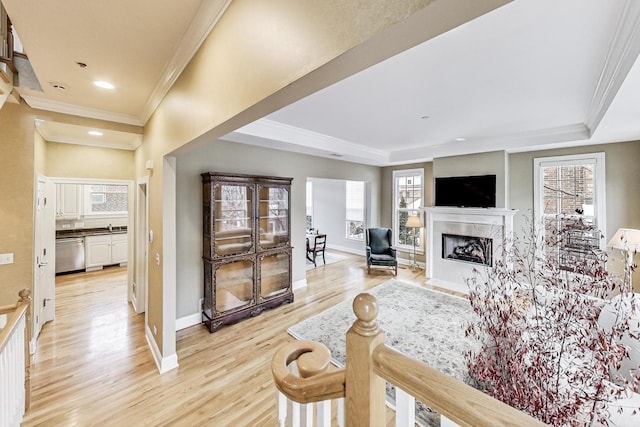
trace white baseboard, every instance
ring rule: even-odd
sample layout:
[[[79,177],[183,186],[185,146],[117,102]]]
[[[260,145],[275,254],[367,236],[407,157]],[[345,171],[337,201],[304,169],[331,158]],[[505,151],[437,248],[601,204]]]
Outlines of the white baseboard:
[[[148,325],[145,326],[146,334],[146,340],[155,362],[158,370],[161,375],[169,371],[178,367],[178,363],[177,354],[175,353],[167,357],[163,357],[153,337],[153,334]]]
[[[365,253],[364,246],[362,250],[359,250],[351,248],[339,246],[337,245],[327,244],[327,249],[332,249],[354,254],[358,255],[365,256]]]
[[[176,330],[181,330],[202,323],[202,313],[196,313],[177,319],[176,320]]]
[[[293,282],[292,286],[292,290],[295,291],[295,290],[303,288],[307,286],[307,281],[306,279],[307,278],[303,279]]]
[[[435,286],[458,292],[465,294],[469,294],[469,287],[465,284],[461,284],[447,281],[438,279],[434,279],[430,278],[431,279],[427,279],[427,284]]]
[[[402,258],[397,258],[398,262],[399,265],[406,266],[410,266],[411,264],[411,260]],[[423,262],[417,262],[418,267],[419,267],[424,271],[426,267],[426,264]]]

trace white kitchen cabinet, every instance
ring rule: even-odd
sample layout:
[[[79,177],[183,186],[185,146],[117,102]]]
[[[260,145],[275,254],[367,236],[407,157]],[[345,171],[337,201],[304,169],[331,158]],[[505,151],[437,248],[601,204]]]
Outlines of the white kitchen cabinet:
[[[111,264],[111,235],[107,234],[102,235],[88,236],[85,237],[85,266],[87,270],[103,268],[102,266]]]
[[[127,262],[128,254],[128,245],[127,236],[126,232],[121,234],[111,234],[112,241],[111,254],[111,260],[113,264],[117,263],[121,264]]]
[[[87,271],[98,270],[106,265],[119,264],[123,264],[127,262],[127,258],[128,252],[127,248],[128,242],[126,233],[120,234],[108,234],[89,236],[85,236],[85,266]]]
[[[78,184],[56,184],[56,219],[80,219],[82,212],[82,185]]]

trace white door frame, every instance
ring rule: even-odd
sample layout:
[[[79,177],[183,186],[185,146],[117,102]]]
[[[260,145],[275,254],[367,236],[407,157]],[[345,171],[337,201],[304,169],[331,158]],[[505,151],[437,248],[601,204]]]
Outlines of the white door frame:
[[[135,211],[134,206],[135,201],[134,184],[134,180],[112,179],[90,178],[51,177],[48,178],[53,185],[58,184],[93,184],[116,185],[127,185],[128,203],[127,232],[128,249],[127,270],[127,287],[128,301],[132,300],[132,286],[134,278],[133,273],[134,269],[132,267],[134,260],[134,248],[132,243],[134,240],[134,230],[135,222],[134,215]],[[55,213],[52,209],[52,216],[55,230]],[[55,240],[55,231],[54,238]]]
[[[137,180],[136,191],[136,200],[135,227],[136,231],[135,246],[135,289],[132,294],[132,302],[134,309],[137,313],[147,312],[148,266],[149,226],[149,201],[148,197],[149,181],[149,176],[145,176]],[[145,314],[145,324],[147,323]]]

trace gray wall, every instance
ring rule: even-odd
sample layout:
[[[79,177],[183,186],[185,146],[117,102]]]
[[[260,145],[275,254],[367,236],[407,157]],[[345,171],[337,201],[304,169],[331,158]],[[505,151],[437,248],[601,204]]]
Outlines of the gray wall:
[[[500,197],[501,189],[497,195],[497,206],[520,210],[514,218],[514,231],[521,233],[525,222],[525,216],[531,216],[533,208],[533,159],[537,157],[545,157],[584,153],[605,152],[606,186],[606,236],[607,242],[619,227],[640,229],[640,199],[637,188],[640,181],[640,168],[638,164],[640,157],[640,142],[635,141],[590,146],[507,154],[503,151],[433,159],[433,163],[415,164],[383,168],[382,192],[380,217],[382,226],[391,226],[392,216],[392,170],[425,167],[425,189],[433,190],[433,177],[484,174],[497,174],[497,188],[504,188],[504,195]],[[640,291],[640,273],[636,272],[634,276],[635,289]],[[425,203],[433,200],[431,191],[428,196],[425,192]],[[612,270],[617,272],[617,266],[612,262]]]
[[[511,208],[520,210],[514,219],[514,230],[519,231],[524,224],[525,215],[532,215],[534,202],[533,165],[534,158],[586,153],[605,152],[606,192],[606,236],[607,242],[618,228],[640,228],[640,199],[637,188],[640,181],[640,169],[637,164],[640,159],[640,141],[589,146],[511,154],[509,158],[510,200]]]
[[[310,177],[367,181],[370,186],[371,218],[372,223],[379,223],[381,168],[370,166],[235,143],[218,140],[192,151],[178,155],[176,159],[177,171],[177,277],[176,316],[180,318],[200,312],[198,303],[203,294],[202,287],[202,217],[201,208],[202,194],[201,173],[209,171],[230,172],[289,177],[293,177],[291,200],[291,222],[293,254],[293,281],[305,280],[306,276],[305,260],[306,198],[306,179]]]
[[[424,206],[432,206],[433,202],[433,162],[426,162],[424,163],[418,163],[396,166],[384,167],[382,171],[382,193],[380,219],[380,223],[371,223],[371,226],[376,227],[378,226],[391,228],[393,220],[393,171],[398,170],[417,169],[421,168],[424,169]],[[398,251],[398,257],[406,260],[410,260],[410,252]],[[421,263],[425,263],[425,254],[416,253],[416,260]]]
[[[496,174],[496,207],[501,208],[509,208],[508,189],[509,180],[507,179],[509,158],[508,154],[504,151],[491,152],[439,158],[434,159],[433,166],[433,177],[448,177],[474,175],[483,175]]]

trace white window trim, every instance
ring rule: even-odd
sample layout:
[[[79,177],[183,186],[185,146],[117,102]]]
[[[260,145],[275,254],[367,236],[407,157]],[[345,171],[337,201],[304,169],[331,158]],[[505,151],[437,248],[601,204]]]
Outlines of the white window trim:
[[[542,225],[542,217],[544,212],[542,195],[543,177],[541,173],[541,168],[545,166],[556,166],[573,165],[579,163],[590,163],[595,165],[595,186],[594,190],[596,206],[594,210],[598,228],[605,238],[600,239],[599,245],[601,250],[606,250],[607,235],[606,232],[606,187],[605,164],[605,152],[593,153],[548,157],[538,158],[534,158],[534,211],[535,227]],[[540,230],[541,236],[544,230]]]
[[[399,227],[398,208],[397,203],[398,199],[396,182],[397,178],[404,176],[410,176],[421,175],[421,199],[424,205],[425,178],[424,168],[417,168],[415,169],[408,169],[394,170],[392,178],[393,200],[393,220],[392,224],[393,236],[393,246],[398,250],[404,252],[413,252],[414,248],[413,245],[399,245]],[[420,239],[421,244],[415,248],[417,254],[424,254],[425,250],[425,238]],[[422,215],[421,209],[415,209],[418,215]],[[424,227],[422,227],[419,232],[420,234],[424,233]]]
[[[363,198],[362,202],[363,204],[362,208],[363,212],[363,216],[362,220],[363,224],[363,238],[358,238],[350,237],[348,223],[350,220],[346,219],[346,200],[345,203],[345,239],[351,241],[358,242],[362,242],[365,240],[364,236],[364,232],[366,232],[367,224],[367,200],[367,181],[345,180],[345,198],[346,196],[346,186],[348,181],[357,182],[361,182],[363,185]]]

